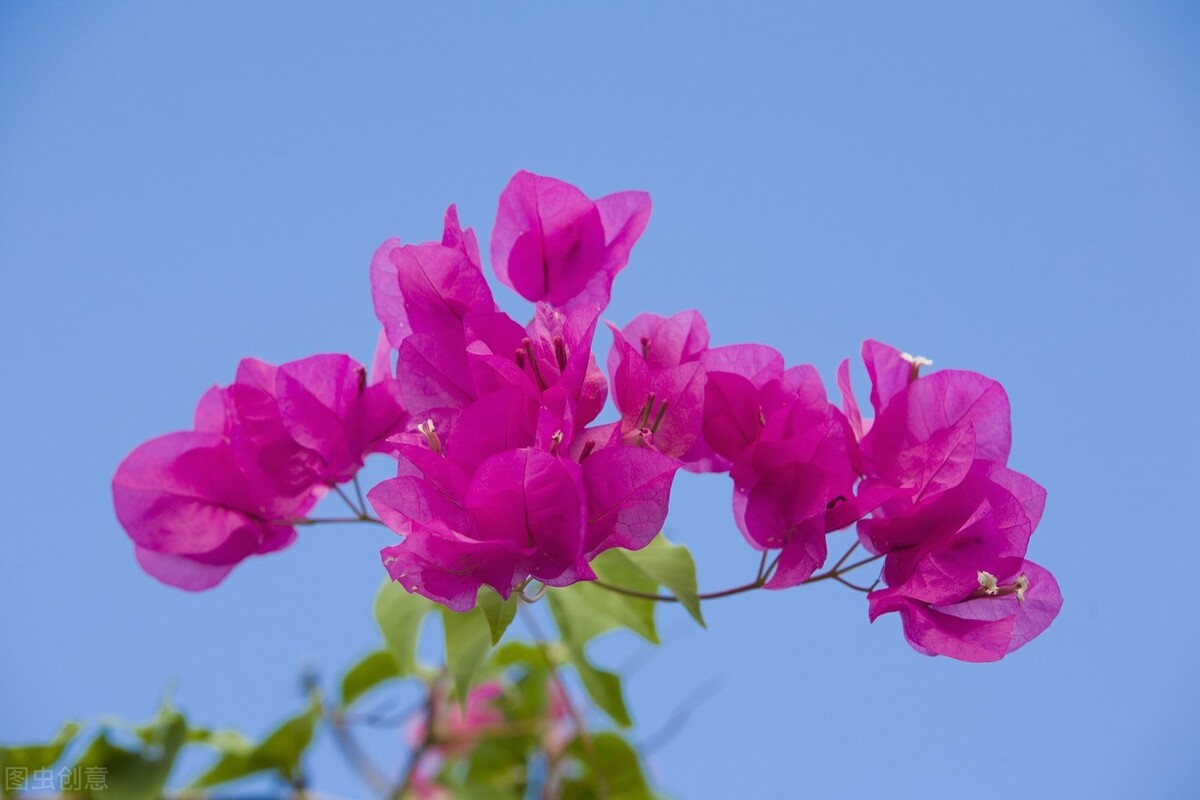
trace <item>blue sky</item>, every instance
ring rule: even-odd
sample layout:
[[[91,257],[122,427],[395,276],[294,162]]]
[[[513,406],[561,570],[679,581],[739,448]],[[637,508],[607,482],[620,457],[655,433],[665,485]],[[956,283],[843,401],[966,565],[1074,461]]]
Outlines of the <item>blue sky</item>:
[[[630,187],[651,191],[656,211],[606,315],[621,324],[640,311],[702,310],[717,342],[762,341],[820,369],[830,385],[837,362],[870,336],[1003,381],[1015,407],[1013,465],[1049,488],[1049,506],[1030,553],[1058,576],[1067,604],[1049,633],[997,665],[970,665],[916,655],[891,617],[869,626],[862,596],[833,585],[743,596],[709,606],[709,631],[696,631],[682,614],[664,614],[668,645],[646,658],[633,640],[611,641],[602,652],[613,665],[634,658],[630,703],[645,739],[708,685],[686,728],[651,757],[662,787],[680,797],[1033,795],[1100,798],[1192,796],[1200,720],[1200,638],[1193,615],[1198,538],[1195,346],[1200,243],[1200,11],[1186,2],[764,4],[741,9],[703,4],[583,4],[49,3],[0,4],[0,312],[3,556],[0,560],[0,742],[47,736],[68,716],[148,716],[168,678],[176,681],[178,702],[200,721],[261,731],[297,702],[297,674],[309,664],[330,675],[376,642],[369,611],[387,531],[331,528],[307,532],[292,550],[245,564],[217,591],[188,596],[143,577],[112,514],[108,482],[119,459],[142,439],[187,426],[195,400],[247,354],[278,361],[334,350],[368,358],[376,331],[366,277],[370,254],[383,238],[434,239],[449,202],[485,236],[502,186],[520,167],[573,181],[593,196]],[[726,587],[752,577],[757,562],[731,523],[728,479],[711,476],[678,481],[667,532],[695,550],[703,587]],[[354,798],[366,795],[324,742],[314,765],[318,785]],[[499,290],[506,308],[525,314],[520,298]]]

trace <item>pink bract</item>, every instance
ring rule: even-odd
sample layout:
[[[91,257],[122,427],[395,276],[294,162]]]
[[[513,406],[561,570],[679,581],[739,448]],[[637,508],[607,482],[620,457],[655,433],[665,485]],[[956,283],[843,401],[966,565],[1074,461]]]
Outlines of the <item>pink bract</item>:
[[[585,304],[603,308],[609,303],[613,278],[628,264],[629,254],[648,222],[651,206],[649,195],[643,192],[619,192],[591,202],[578,188],[562,181],[522,171],[516,174],[502,193],[491,240],[491,257],[497,277],[531,302],[543,301],[564,308]]]
[[[1040,520],[1046,492],[1032,480],[1006,467],[1011,439],[1008,398],[1000,384],[977,373],[947,370],[921,377],[919,368],[929,363],[872,340],[863,345],[863,359],[872,382],[871,403],[877,416],[864,421],[850,386],[848,361],[841,364],[838,375],[845,412],[859,445],[854,462],[862,475],[854,501],[859,512],[874,512],[857,524],[860,540],[870,552],[886,557],[880,577],[886,586],[869,593],[870,619],[891,612],[899,612],[907,640],[917,651],[971,661],[997,661],[1045,630],[1061,608],[1062,597],[1051,573],[1025,559],[1029,541]]]
[[[233,385],[208,391],[197,406],[194,430],[161,436],[136,448],[119,466],[112,483],[117,517],[134,543],[138,562],[148,573],[167,584],[190,590],[212,588],[246,557],[282,549],[295,539],[293,522],[303,517],[329,487],[352,478],[369,452],[391,448],[383,442],[405,422],[390,374],[382,374],[372,384],[363,368],[345,355],[318,355],[276,367],[253,359],[243,360]]]

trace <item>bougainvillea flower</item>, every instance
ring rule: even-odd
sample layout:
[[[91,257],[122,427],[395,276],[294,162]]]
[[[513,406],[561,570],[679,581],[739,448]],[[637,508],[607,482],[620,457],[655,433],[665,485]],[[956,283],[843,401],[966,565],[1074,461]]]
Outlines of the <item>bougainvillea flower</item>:
[[[383,521],[406,539],[383,551],[384,563],[392,577],[410,590],[460,611],[473,607],[479,587],[487,585],[505,597],[530,577],[555,587],[594,578],[587,561],[600,552],[613,546],[644,547],[658,533],[666,516],[670,485],[677,463],[651,450],[617,442],[574,455],[569,431],[561,428],[564,418],[513,385],[489,392],[439,427],[431,420],[419,425],[418,434],[394,438],[401,460],[398,476],[373,488],[367,497]]]
[[[591,351],[597,318],[595,309],[580,307],[564,313],[544,303],[536,305],[534,318],[524,330],[499,315],[489,315],[486,319],[469,321],[468,335],[472,340],[467,349],[473,388],[478,395],[504,389],[513,389],[561,415],[563,432],[568,444],[574,432],[581,429],[601,412],[606,398],[607,385]]]
[[[906,585],[873,592],[869,596],[871,620],[891,611],[900,613],[905,636],[914,649],[926,655],[943,655],[969,662],[995,661],[1016,650],[1044,631],[1059,613],[1063,600],[1058,584],[1047,570],[1030,561],[1005,561],[995,572],[980,569],[961,583],[955,596],[934,600],[923,599],[921,588],[911,589]]]
[[[471,311],[493,311],[496,307],[489,287],[481,271],[478,245],[473,230],[461,228],[456,209],[453,205],[446,211],[442,241],[404,246],[397,238],[389,238],[375,251],[370,268],[372,294],[375,310],[393,346],[398,348],[409,334],[461,334],[464,315]]]
[[[876,411],[875,420],[864,420],[850,386],[848,360],[839,365],[838,378],[845,413],[860,442],[855,463],[865,479],[859,491],[862,498],[871,497],[876,505],[895,496],[915,500],[949,489],[964,479],[976,460],[1005,464],[1012,444],[1008,397],[1000,383],[972,371],[946,370],[919,377],[919,367],[930,362],[871,340],[863,345],[863,357],[872,380],[871,402]]]
[[[621,332],[625,340],[636,347],[651,370],[663,370],[699,360],[709,348],[710,336],[705,322],[699,311],[689,310],[667,317],[649,313],[638,314]],[[618,353],[614,350],[610,353],[608,368],[610,374],[615,372]]]
[[[622,418],[622,431],[628,437],[644,435],[658,451],[673,458],[682,458],[693,448],[701,432],[705,392],[705,371],[699,362],[695,361],[653,370],[641,352],[626,340],[622,333],[614,327],[613,355],[609,359],[615,401]]]
[[[970,661],[996,660],[1046,629],[1063,601],[1050,573],[1024,560],[1028,544],[1044,509],[1045,491],[1028,478],[998,464],[979,461],[963,481],[935,497],[917,502],[895,514],[860,521],[859,536],[872,552],[886,554],[882,576],[888,587],[869,594],[871,619],[892,611],[900,611],[907,639],[921,652],[943,654]]]
[[[788,368],[778,380],[767,381],[759,392],[759,436],[742,450],[729,472],[734,481],[734,515],[741,532],[759,549],[781,549],[779,563],[766,588],[784,588],[802,583],[824,562],[827,552],[824,535],[847,524],[839,508],[850,497],[857,477],[850,461],[851,438],[846,421],[840,412],[827,401],[819,376],[811,366]]]
[[[318,499],[314,492],[302,497],[279,498],[268,507],[255,498],[249,475],[240,468],[227,438],[214,433],[180,432],[158,437],[136,448],[120,465],[113,480],[114,504],[119,522],[134,542],[138,561],[149,574],[165,583],[189,590],[208,589],[220,582],[241,561],[251,555],[281,549],[294,541],[295,531],[286,521],[302,514]]]
[[[705,350],[698,359],[706,374],[702,429],[704,442],[720,457],[731,463],[730,474],[734,482],[733,506],[735,521],[748,542],[760,550],[781,550],[777,565],[766,585],[770,588],[784,588],[804,582],[827,557],[825,534],[849,523],[837,508],[850,497],[857,477],[850,457],[854,439],[843,414],[828,401],[820,377],[811,365],[786,369],[780,353],[762,345],[736,345]]]
[[[119,521],[134,542],[139,562],[148,573],[168,584],[194,590],[209,588],[221,581],[235,565],[248,556],[278,550],[294,541],[292,522],[301,518],[331,485],[351,479],[369,452],[391,448],[383,442],[405,422],[390,374],[369,383],[365,369],[345,355],[318,355],[276,367],[253,359],[242,360],[234,384],[209,390],[198,404],[193,431],[168,434],[139,446],[120,464],[113,480],[114,503]]]
[[[371,261],[371,287],[375,313],[397,354],[397,382],[404,407],[416,416],[426,416],[431,408],[459,408],[474,398],[466,356],[465,319],[470,315],[496,314],[496,306],[480,267],[478,246],[473,232],[460,226],[454,205],[446,213],[442,242],[402,245],[398,239],[390,238],[377,249]]]
[[[884,573],[885,580],[892,585],[905,581],[912,574],[913,564],[929,552],[942,547],[951,539],[962,543],[961,528],[984,514],[992,527],[989,541],[1008,557],[1023,558],[1031,536],[1041,518],[1045,503],[1046,491],[1026,476],[998,464],[980,461],[975,463],[967,477],[953,488],[934,497],[915,502],[893,502],[869,518],[858,522],[859,541],[872,553],[888,555]],[[973,534],[980,535],[983,529],[976,526]]]
[[[648,194],[631,190],[609,195],[592,202],[578,188],[559,180],[520,171],[510,181],[502,193],[491,239],[492,264],[498,278],[531,302],[544,301],[561,308],[584,304],[605,308],[610,299],[612,280],[628,263],[630,252],[648,222],[652,205]]]
[[[468,752],[478,739],[505,722],[504,714],[497,704],[504,694],[504,686],[497,680],[489,680],[471,686],[464,703],[452,701],[446,684],[439,683],[432,687],[428,712],[414,719],[408,730],[408,742],[416,748],[429,741],[431,750],[441,757]],[[429,734],[429,725],[433,725],[433,734]]]
[[[596,450],[582,461],[584,483],[588,504],[588,518],[584,549],[586,558],[591,559],[603,551],[616,547],[636,551],[648,545],[661,530],[667,516],[670,490],[679,462],[646,447],[617,445]]]
[[[765,410],[762,406],[762,391],[769,382],[781,380],[784,370],[783,356],[771,347],[748,344],[726,346],[710,349],[702,355],[701,362],[706,371],[704,412],[702,428],[705,440],[718,455],[733,462],[741,459],[746,448],[758,439],[765,424]]]
[[[709,336],[705,322],[698,311],[685,311],[666,318],[653,314],[641,314],[619,332],[614,329],[614,343],[608,358],[608,370],[613,382],[615,400],[622,415],[621,432],[627,437],[650,435],[655,448],[678,459],[685,469],[698,473],[727,471],[731,463],[715,452],[702,434],[706,371],[700,361],[708,349]]]
[[[453,792],[436,781],[447,759],[469,754],[482,738],[505,724],[505,716],[500,706],[505,690],[500,681],[490,680],[472,686],[463,704],[451,700],[447,685],[442,681],[431,686],[427,711],[419,716],[408,726],[407,739],[418,760],[409,773],[405,797],[414,797],[420,800],[451,800]]]
[[[1041,517],[1045,501],[1045,491],[1030,479],[1005,467],[978,461],[970,475],[955,488],[887,515],[877,514],[858,523],[860,539],[870,552],[887,555],[882,576],[889,586],[897,586],[910,580],[920,565],[934,564],[950,581],[948,592],[953,593],[957,584],[984,567],[974,563],[998,559],[1023,560],[1030,539]],[[950,564],[968,561],[956,574]]]

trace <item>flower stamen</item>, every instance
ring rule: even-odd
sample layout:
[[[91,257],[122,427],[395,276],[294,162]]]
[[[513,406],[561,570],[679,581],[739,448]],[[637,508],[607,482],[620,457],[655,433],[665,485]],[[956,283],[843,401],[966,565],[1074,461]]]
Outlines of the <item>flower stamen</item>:
[[[543,391],[547,390],[548,385],[541,374],[537,359],[533,351],[532,345],[532,341],[528,336],[522,340],[522,346],[525,350],[532,373],[539,387]]]
[[[1014,585],[1016,595],[1019,602],[1025,602],[1025,593],[1030,586],[1030,582],[1027,576],[1023,573],[1018,576],[1016,583]]]
[[[650,430],[652,433],[656,433],[664,417],[668,407],[668,402],[664,400],[659,407],[657,414],[653,422],[650,426]]]
[[[909,383],[915,381],[919,376],[919,371],[922,366],[933,366],[933,361],[926,357],[918,355],[913,355],[903,351],[899,356],[910,364]]]
[[[996,576],[986,571],[978,571],[977,576],[978,582],[981,589],[987,596],[996,596],[999,592],[999,588]]]
[[[554,351],[560,373],[565,372],[568,362],[568,354],[563,337],[559,336],[555,336],[553,340]]]
[[[648,426],[654,403],[656,396],[654,392],[650,392],[644,405],[637,418],[636,427],[640,429]]]
[[[444,450],[436,431],[434,423],[432,419],[426,419],[425,422],[418,424],[417,431],[423,435],[432,450],[439,455],[444,455]]]

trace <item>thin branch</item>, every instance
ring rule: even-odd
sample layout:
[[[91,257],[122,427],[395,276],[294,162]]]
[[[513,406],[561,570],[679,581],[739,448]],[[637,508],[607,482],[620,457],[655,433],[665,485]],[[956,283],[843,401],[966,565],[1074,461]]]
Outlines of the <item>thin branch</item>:
[[[325,715],[339,750],[346,761],[371,789],[378,796],[385,799],[390,796],[391,788],[387,779],[374,763],[370,760],[346,725],[344,720],[336,710],[331,710]]]
[[[767,565],[767,560],[769,556],[769,550],[764,550],[760,562],[756,575],[756,582],[766,581],[765,580]]]
[[[374,708],[364,713],[351,713],[343,712],[342,716],[347,724],[378,728],[393,728],[398,727],[409,721],[426,706],[424,701],[407,705],[397,710],[398,701],[394,698],[390,698]]]
[[[846,580],[839,576],[834,576],[834,580],[843,585],[851,589],[864,593],[870,593],[874,589],[867,587],[863,587]]]
[[[377,518],[369,516],[363,516],[361,517],[341,517],[319,518],[304,518],[292,520],[280,520],[271,522],[270,524],[304,526],[327,524],[335,524],[367,522],[380,525],[386,525],[383,521]]]
[[[593,584],[611,591],[633,597],[660,602],[680,602],[677,596],[642,592],[596,580]],[[759,579],[749,583],[723,590],[698,595],[698,600],[711,600],[743,593],[760,588],[764,584]]]
[[[880,554],[863,559],[838,570],[831,570],[811,577],[802,583],[808,584],[817,582],[823,580],[834,578],[835,579],[862,566],[877,561],[884,556]]]
[[[840,580],[840,576],[882,558],[882,554],[869,557],[853,563],[848,566],[842,566],[859,545],[856,540],[831,570],[811,576],[800,584],[805,585],[829,579],[836,579],[860,591],[871,591],[874,589],[865,589]],[[740,594],[760,589],[770,580],[780,560],[779,555],[764,569],[760,563],[759,573],[755,580],[749,583],[722,590],[699,594],[698,600],[711,600]],[[593,584],[607,590],[637,598],[659,602],[680,602],[678,596],[662,594],[642,592],[596,580]],[[763,561],[765,565],[765,552]]]
[[[357,472],[353,478],[353,484],[358,501],[361,515],[365,518],[369,516],[367,509],[368,507],[362,491],[359,479]]]
[[[694,691],[678,704],[666,722],[656,731],[648,736],[641,744],[639,748],[645,755],[650,755],[679,735],[686,725],[689,718],[697,709],[701,703],[709,698],[714,694],[720,683],[718,679],[712,679]]]
[[[855,550],[856,550],[859,545],[859,541],[856,539],[847,550],[835,564],[831,571],[837,572]]]
[[[599,783],[600,797],[607,798],[609,793],[607,780],[601,769],[596,749],[582,714],[572,701],[567,688],[558,672],[558,666],[553,659],[545,638],[532,612],[528,612],[524,607],[518,606],[518,610],[533,636],[537,645],[542,652],[550,668],[550,675],[557,687],[576,728],[577,735],[583,744],[585,754]]]
[[[421,761],[425,755],[435,743],[436,730],[436,697],[439,690],[440,677],[428,685],[428,693],[424,708],[426,717],[423,737],[417,748],[413,750],[405,767],[395,787],[385,796],[393,800],[402,800],[409,793]]]
[[[343,501],[347,505],[357,518],[362,518],[366,516],[364,508],[360,505],[356,505],[338,484],[329,484],[332,489]]]

